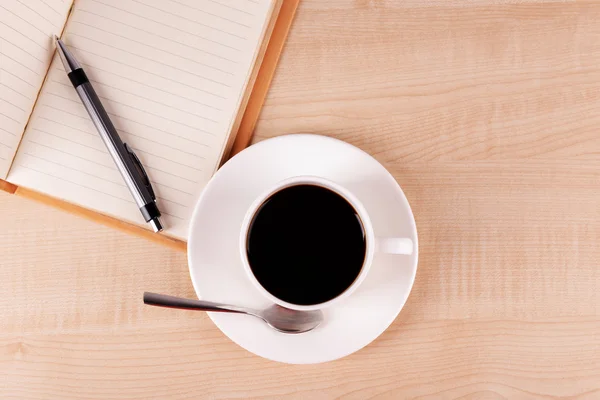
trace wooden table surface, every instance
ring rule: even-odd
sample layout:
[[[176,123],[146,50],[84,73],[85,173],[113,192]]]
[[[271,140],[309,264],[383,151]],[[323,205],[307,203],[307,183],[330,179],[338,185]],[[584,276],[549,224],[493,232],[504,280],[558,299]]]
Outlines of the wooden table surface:
[[[315,366],[289,366],[260,359],[231,343],[203,313],[148,308],[140,302],[144,289],[194,297],[184,254],[154,244],[32,202],[0,193],[0,398],[37,399],[281,399],[369,399],[373,398],[476,399],[600,398],[600,1],[468,0],[303,0],[258,127],[256,141],[290,132],[311,132],[340,138],[366,150],[387,166],[402,186],[415,212],[420,240],[420,264],[415,285],[408,302],[390,329],[366,348],[342,360]]]

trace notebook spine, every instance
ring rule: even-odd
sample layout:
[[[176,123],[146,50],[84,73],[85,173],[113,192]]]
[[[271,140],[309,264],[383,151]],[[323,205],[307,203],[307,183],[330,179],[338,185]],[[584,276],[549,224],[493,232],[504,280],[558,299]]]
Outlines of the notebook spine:
[[[13,184],[6,181],[0,179],[0,190],[8,193],[13,194],[16,192],[17,188],[17,186]]]

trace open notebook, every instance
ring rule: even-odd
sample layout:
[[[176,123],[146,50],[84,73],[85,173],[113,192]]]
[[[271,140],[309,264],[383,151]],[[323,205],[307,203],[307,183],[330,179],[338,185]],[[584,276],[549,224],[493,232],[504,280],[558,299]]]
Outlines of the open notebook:
[[[73,0],[7,0],[1,0],[0,5],[0,179],[130,223],[146,227],[142,217],[105,147],[69,81],[55,52],[52,38],[54,34],[60,36],[81,63],[123,140],[134,149],[146,169],[156,194],[166,234],[185,241],[190,216],[200,192],[223,160],[234,141],[257,75],[274,26],[284,0]],[[263,87],[258,100],[261,105],[267,89]],[[276,61],[275,57],[268,73],[267,86]],[[254,104],[254,120],[259,115]]]

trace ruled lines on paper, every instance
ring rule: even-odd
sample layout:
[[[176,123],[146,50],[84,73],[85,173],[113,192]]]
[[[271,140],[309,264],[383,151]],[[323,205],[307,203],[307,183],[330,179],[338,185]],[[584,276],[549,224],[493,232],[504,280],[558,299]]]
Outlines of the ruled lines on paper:
[[[52,35],[62,30],[70,4],[61,0],[1,0],[0,5],[0,179],[6,178],[13,158],[46,73],[52,56],[53,48],[51,41]]]
[[[154,187],[167,232],[185,239],[190,214],[197,198],[218,165],[245,90],[272,6],[272,0],[251,1],[135,0],[77,0],[62,37],[83,66],[121,137],[136,153],[142,162]],[[143,224],[141,215],[75,91],[67,78],[59,60],[55,58],[9,176],[9,180],[131,222]]]

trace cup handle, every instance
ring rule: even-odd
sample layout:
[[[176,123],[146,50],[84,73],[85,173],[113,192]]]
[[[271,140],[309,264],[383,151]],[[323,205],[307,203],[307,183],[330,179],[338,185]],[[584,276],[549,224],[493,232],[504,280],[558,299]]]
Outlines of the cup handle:
[[[413,252],[414,245],[412,240],[409,238],[398,238],[388,237],[382,238],[380,237],[375,239],[375,251],[379,253],[411,255]]]

